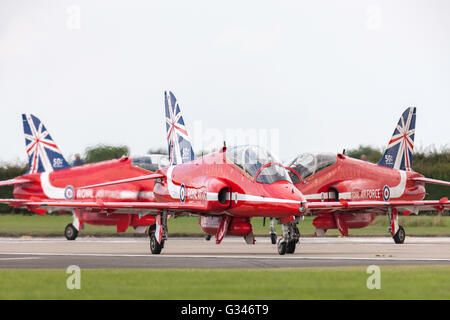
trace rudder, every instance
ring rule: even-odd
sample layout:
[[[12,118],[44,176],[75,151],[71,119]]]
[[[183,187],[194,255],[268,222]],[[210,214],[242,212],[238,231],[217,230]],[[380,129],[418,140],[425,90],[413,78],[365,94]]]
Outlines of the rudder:
[[[394,132],[387,146],[381,159],[377,164],[399,170],[411,171],[413,153],[415,132],[416,112],[416,107],[409,107],[404,111],[397,124],[394,130]]]
[[[169,161],[170,165],[175,165],[191,161],[195,158],[192,146],[181,112],[178,102],[172,92],[166,90],[165,95],[166,128],[168,147]]]
[[[31,114],[22,114],[23,125],[26,145],[26,149],[28,156],[29,173],[49,172],[70,167],[70,166],[67,162],[42,122],[38,118]]]

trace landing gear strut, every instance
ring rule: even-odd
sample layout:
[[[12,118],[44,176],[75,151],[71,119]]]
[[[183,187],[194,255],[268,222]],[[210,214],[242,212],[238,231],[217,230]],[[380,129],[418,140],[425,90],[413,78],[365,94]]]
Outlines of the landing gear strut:
[[[295,252],[296,244],[299,242],[300,234],[299,230],[297,226],[298,221],[297,219],[293,221],[286,223],[282,225],[283,236],[278,241],[277,248],[280,255],[288,254],[292,254]]]
[[[270,235],[272,245],[277,243],[277,235],[274,224],[275,224],[275,220],[274,218],[270,218]]]

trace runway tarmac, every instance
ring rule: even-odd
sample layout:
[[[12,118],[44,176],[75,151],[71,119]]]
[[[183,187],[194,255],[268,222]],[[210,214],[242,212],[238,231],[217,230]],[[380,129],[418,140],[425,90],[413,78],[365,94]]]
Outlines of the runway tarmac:
[[[159,255],[150,255],[148,238],[79,238],[74,241],[68,241],[64,238],[0,238],[0,268],[49,268],[53,269],[66,268],[70,265],[76,265],[82,268],[277,268],[300,267],[349,266],[388,265],[410,265],[441,264],[450,265],[450,237],[435,237],[425,238],[407,237],[405,244],[395,245],[390,237],[370,238],[301,238],[294,254],[279,256],[275,245],[271,245],[269,238],[257,238],[256,245],[248,245],[240,238],[228,237],[220,245],[216,245],[213,238],[210,242],[200,238],[170,238],[166,241],[164,251]]]

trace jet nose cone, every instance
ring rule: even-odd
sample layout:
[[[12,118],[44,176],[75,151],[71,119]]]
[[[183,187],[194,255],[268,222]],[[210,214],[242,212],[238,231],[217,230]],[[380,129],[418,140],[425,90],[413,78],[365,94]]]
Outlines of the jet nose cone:
[[[301,215],[302,215],[306,213],[308,207],[307,202],[302,193],[294,186],[292,186],[291,189],[292,196],[297,200],[298,200],[298,206],[299,204],[298,211]]]
[[[306,213],[308,208],[307,201],[303,200],[301,202],[300,200],[300,204],[299,211],[301,215],[302,213],[302,215]]]

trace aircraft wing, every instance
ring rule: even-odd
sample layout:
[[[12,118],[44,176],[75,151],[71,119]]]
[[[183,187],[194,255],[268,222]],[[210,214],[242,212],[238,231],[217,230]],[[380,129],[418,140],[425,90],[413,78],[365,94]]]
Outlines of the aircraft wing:
[[[5,181],[0,181],[0,186],[7,186],[11,185],[27,183],[31,181],[30,180],[23,178],[13,178],[15,179],[3,180]]]
[[[416,181],[417,181],[434,184],[438,184],[443,185],[450,186],[450,182],[441,180],[434,179],[423,177],[414,177],[416,178],[411,178],[411,180]]]
[[[154,212],[158,212],[161,210],[166,210],[172,212],[182,212],[201,213],[207,211],[207,203],[192,203],[170,202],[114,202],[92,201],[55,201],[51,200],[39,201],[20,200],[12,199],[0,199],[0,203],[5,203],[12,206],[27,208],[34,211],[42,211],[50,209],[53,210],[61,210],[82,209],[99,212],[122,213],[128,213],[133,214],[137,212],[147,211],[149,213]]]
[[[99,187],[114,185],[119,184],[135,182],[140,181],[156,179],[165,177],[164,176],[164,175],[159,173],[155,173],[153,174],[145,175],[132,178],[130,178],[118,180],[106,182],[93,185],[85,186],[77,188],[79,189],[83,189]]]
[[[25,203],[29,202],[29,200],[21,199],[0,199],[0,203],[3,203],[12,206],[19,206],[24,204]]]
[[[338,202],[308,202],[308,209],[316,213],[322,211],[332,212],[335,211],[362,210],[371,210],[375,209],[386,210],[389,208],[395,208],[401,211],[405,211],[410,213],[413,212],[417,213],[423,210],[436,210],[441,211],[450,208],[450,202],[447,198],[443,198],[439,200],[402,200],[380,201],[348,201],[342,200]]]

